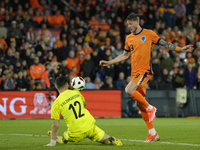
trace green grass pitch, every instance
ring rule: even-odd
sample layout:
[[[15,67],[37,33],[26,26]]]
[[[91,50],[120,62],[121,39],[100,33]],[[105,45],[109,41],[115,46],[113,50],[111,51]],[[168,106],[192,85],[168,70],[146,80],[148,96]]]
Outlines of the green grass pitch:
[[[200,119],[176,118],[158,118],[154,121],[154,125],[156,129],[160,136],[160,141],[156,142],[146,143],[141,142],[146,139],[148,131],[145,124],[141,118],[115,118],[113,119],[97,119],[96,125],[103,129],[106,133],[122,140],[123,146],[119,147],[114,146],[110,145],[105,145],[95,142],[93,142],[88,139],[83,140],[82,142],[74,143],[62,144],[64,145],[58,144],[54,147],[43,147],[43,145],[49,143],[49,139],[47,135],[47,131],[51,130],[52,120],[48,119],[21,120],[0,120],[0,150],[46,150],[44,149],[53,150],[60,150],[64,149],[73,150],[131,150],[200,150]],[[66,130],[66,124],[64,120],[61,120],[59,124],[59,136]]]

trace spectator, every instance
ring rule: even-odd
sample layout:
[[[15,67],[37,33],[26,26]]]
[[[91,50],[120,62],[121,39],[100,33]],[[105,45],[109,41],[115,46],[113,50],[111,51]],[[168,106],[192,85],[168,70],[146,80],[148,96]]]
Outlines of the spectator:
[[[85,89],[95,89],[95,87],[94,83],[91,82],[91,78],[89,77],[85,77],[86,82],[84,90]]]
[[[60,41],[60,36],[58,35],[56,35],[56,41],[53,43],[57,45],[57,48],[59,48],[63,46],[63,44],[61,40]]]
[[[0,91],[4,90],[4,84],[6,79],[6,75],[4,74],[2,74],[0,85]]]
[[[119,74],[118,80],[116,82],[116,88],[119,89],[123,89],[124,87],[125,79],[124,78],[124,74],[125,73],[121,72]]]
[[[90,79],[94,79],[93,78],[95,74],[94,75],[95,71],[95,68],[94,63],[91,59],[91,55],[89,53],[88,55],[87,53],[86,58],[81,65],[81,69],[80,69],[82,73],[83,71],[83,77],[90,77]]]
[[[93,52],[93,49],[90,47],[88,42],[84,42],[84,44],[82,50],[84,51],[85,55],[90,54]]]
[[[12,31],[14,34],[15,38],[18,38],[16,39],[21,38],[22,38],[22,34],[20,30],[18,29],[17,28],[17,22],[16,21],[12,21],[12,23],[11,27],[8,32],[8,37],[10,37]]]
[[[86,58],[85,54],[82,50],[77,57],[79,58],[79,64],[82,65]],[[83,76],[83,71],[82,72],[81,70],[80,75]]]
[[[194,67],[195,65],[195,60],[192,56],[192,53],[187,53],[187,58],[186,58],[188,63],[192,63]]]
[[[29,42],[31,44],[35,44],[36,42],[36,35],[34,31],[33,32],[33,27],[31,26],[29,26],[26,33],[26,42]]]
[[[186,31],[187,36],[189,33],[194,31],[193,24],[192,26],[192,21],[188,21],[187,25],[184,29],[184,31]]]
[[[41,78],[38,84],[38,89],[43,90],[45,90],[47,88],[45,82],[44,83],[44,78]]]
[[[1,38],[6,39],[7,37],[7,32],[8,32],[6,27],[4,27],[4,21],[2,19],[0,22],[0,28]]]
[[[14,72],[18,73],[18,72],[23,70],[23,69],[20,62],[16,62],[15,69],[14,67]],[[16,79],[17,79],[17,78],[16,77]]]
[[[159,62],[159,59],[158,58],[154,58],[152,61],[152,66],[154,74],[154,79],[157,80],[159,76],[160,78],[162,73],[162,68]]]
[[[44,10],[43,6],[40,4],[38,0],[30,0],[30,4],[34,9],[39,7],[42,11]]]
[[[166,51],[163,55],[163,60],[161,62],[162,68],[166,68],[168,71],[169,72],[172,70],[173,66],[173,60],[172,60],[167,52]]]
[[[26,16],[22,22],[19,24],[23,23],[23,26],[26,30],[28,27],[28,26],[32,25],[31,22],[31,16],[30,15],[26,15]],[[21,32],[21,27],[20,30]]]
[[[91,29],[93,29],[95,25],[99,25],[100,24],[98,20],[97,20],[95,16],[92,16],[90,21],[89,19],[89,24]]]
[[[4,21],[5,25],[5,27],[10,27],[11,23],[11,18],[9,14],[8,14],[6,15],[5,16],[5,17],[3,21]]]
[[[94,50],[91,56],[91,59],[94,63],[95,68],[95,72],[96,72],[100,69],[99,62],[101,59],[101,58],[98,54],[98,50]]]
[[[123,53],[123,49],[120,47],[122,47],[122,43],[117,43],[116,48],[111,54],[113,58],[114,58],[122,54]]]
[[[21,71],[18,72],[18,77],[16,81],[17,82],[16,89],[21,91],[25,91],[29,90],[29,83],[28,83],[26,78],[23,77],[23,72]]]
[[[163,87],[161,88],[166,89],[171,89],[172,87],[171,80],[171,76],[169,74],[168,70],[164,68],[163,71],[162,77]]]
[[[179,69],[178,73],[174,75],[173,74],[172,82],[173,88],[183,88],[185,84],[184,69],[182,68],[180,69]]]
[[[99,77],[96,77],[94,80],[95,89],[99,90],[102,86],[103,84],[103,83]]]
[[[22,61],[22,59],[20,57],[20,53],[17,51],[16,50],[14,57],[13,56],[10,60],[10,64],[14,66],[15,69],[16,66],[17,61],[18,62],[21,63]]]
[[[184,75],[185,79],[185,87],[195,89],[197,88],[196,82],[197,80],[197,75],[193,68],[193,64],[192,63],[188,63],[187,68],[185,71]]]
[[[200,89],[200,65],[199,65],[197,74],[198,84],[198,89]]]
[[[67,67],[69,70],[70,72],[72,69],[72,68],[76,67],[77,71],[76,69],[76,74],[79,74],[80,69],[79,60],[76,56],[75,58],[75,54],[74,51],[71,50],[69,53],[69,57],[66,59],[67,63]]]
[[[3,53],[3,51],[2,53],[0,49],[0,64],[3,64],[1,65],[6,67],[10,64],[6,61],[5,56]],[[3,71],[2,69],[1,71]],[[1,76],[1,72],[0,74]]]
[[[103,30],[109,30],[110,28],[109,24],[107,22],[106,24],[106,19],[102,18],[100,24],[100,29]]]
[[[65,34],[66,34],[66,36],[70,35],[70,32],[67,24],[65,24],[62,29],[60,35],[61,41],[62,39],[62,35]]]
[[[20,47],[21,42],[20,42],[18,38],[15,37],[14,32],[10,32],[10,36],[7,37],[6,42],[9,47],[10,47],[12,42],[13,42],[15,47]]]
[[[12,73],[9,71],[6,76],[6,78],[4,82],[4,90],[14,90],[16,86],[16,82],[14,78],[12,77]]]
[[[40,40],[40,39],[45,40],[43,41],[47,44],[49,44],[49,43],[51,40],[52,36],[51,31],[47,29],[47,25],[43,23],[41,29],[37,31],[36,36],[37,34],[37,39]]]
[[[156,90],[154,89],[158,89],[158,85],[155,79],[154,80],[154,76],[151,76],[148,82],[148,85],[149,89]]]
[[[68,51],[69,51],[73,50],[76,56],[77,54],[75,43],[75,39],[71,38],[73,39],[69,39]]]
[[[5,55],[6,49],[7,51],[8,46],[6,42],[3,38],[0,37],[0,49],[2,49]]]
[[[174,64],[173,68],[169,73],[171,76],[176,75],[179,71],[179,67],[178,69],[179,65],[177,62],[174,62]]]
[[[109,76],[113,78],[114,78],[115,74],[115,70],[114,65],[111,65],[107,66],[103,68],[104,76],[104,77],[108,77]],[[108,61],[113,59],[112,56],[108,56]]]
[[[100,89],[103,90],[112,90],[116,89],[113,83],[113,78],[108,76],[106,79],[106,81]]]
[[[49,10],[46,10],[42,21],[41,24],[45,24],[49,29],[51,27],[52,19],[52,18],[49,14]]]
[[[61,52],[59,46],[58,48],[56,43],[54,43],[53,46],[52,51],[54,55],[55,56],[56,56],[58,61],[61,62],[62,58]]]
[[[49,51],[47,57],[46,62],[51,62],[53,59],[53,52],[51,51]]]
[[[28,25],[31,25],[35,28],[39,28],[40,26],[40,24],[42,22],[40,22],[43,17],[44,16],[39,16],[35,17],[37,16],[32,16],[30,20],[29,19],[30,24]],[[40,23],[38,23],[39,21]]]
[[[116,43],[118,39],[116,39],[116,37],[119,38],[117,35],[115,38],[113,29],[109,29],[111,30],[108,30],[106,37],[107,38],[109,38],[110,39],[110,43],[111,45],[115,45],[115,41]],[[107,40],[108,40],[109,39],[107,39]]]
[[[24,23],[20,23],[19,25],[19,29],[22,34],[22,39],[25,39],[26,33],[25,26],[24,28]]]
[[[104,45],[100,47],[102,55],[105,55],[105,51],[109,49],[110,50],[112,51],[110,52],[114,52],[115,50],[114,46],[113,46],[109,43],[111,42],[110,38],[106,38],[105,41],[105,45]]]
[[[177,17],[181,17],[181,16],[186,14],[186,8],[184,4],[183,4],[181,0],[178,0],[177,4],[174,6],[175,14],[176,12]]]
[[[169,28],[174,28],[175,24],[175,16],[171,11],[170,13],[170,9],[168,6],[163,15],[163,18],[166,24],[166,28],[171,27]]]
[[[60,14],[60,10],[57,10],[55,15],[52,16],[52,21],[51,22],[52,26],[59,28],[63,25],[67,24],[66,23],[66,21],[63,15]]]
[[[19,50],[15,44],[15,43],[11,41],[10,46],[8,49],[8,50],[12,50],[12,53],[15,54],[15,52]]]
[[[30,67],[30,71],[31,79],[37,80],[37,81],[41,79],[42,78],[44,78],[45,67],[43,66],[45,65],[39,64],[39,58],[37,57],[35,57],[34,61],[34,65],[31,65]],[[33,83],[34,84],[35,84],[34,80]]]
[[[67,45],[67,41],[65,40],[63,40],[62,44],[63,42],[63,45],[60,49],[60,53],[62,60],[68,59],[67,58],[69,55],[69,53]]]
[[[7,54],[6,54],[5,58],[8,64],[10,64],[10,61],[14,55],[15,54],[11,51],[13,50],[7,50]]]
[[[36,82],[35,83],[35,79],[32,79],[30,82],[31,90],[38,90],[39,88]]]
[[[175,58],[175,62],[179,63],[178,64],[178,66],[180,69],[183,65],[182,61],[180,60],[179,56],[176,56]]]

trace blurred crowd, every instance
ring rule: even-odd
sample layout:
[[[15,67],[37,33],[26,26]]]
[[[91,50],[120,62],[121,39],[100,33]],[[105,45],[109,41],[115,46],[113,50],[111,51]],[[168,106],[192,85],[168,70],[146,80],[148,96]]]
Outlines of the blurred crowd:
[[[85,89],[123,89],[131,79],[131,59],[103,68],[99,66],[100,59],[110,60],[123,53],[125,38],[130,32],[126,25],[126,17],[130,12],[134,12],[138,14],[140,18],[140,25],[145,28],[154,30],[161,38],[178,46],[184,46],[190,44],[194,45],[194,51],[191,53],[181,53],[174,51],[170,51],[160,46],[152,46],[152,66],[154,74],[148,82],[147,89],[173,89],[181,87],[197,89],[200,89],[200,1],[198,0],[66,0],[62,1],[50,0],[0,0],[0,90],[18,90],[22,91],[31,90],[35,90],[54,89],[54,81],[57,76],[63,75],[68,76],[70,80],[74,77],[79,76],[85,77],[86,85]],[[57,30],[59,34],[53,37],[52,31]]]

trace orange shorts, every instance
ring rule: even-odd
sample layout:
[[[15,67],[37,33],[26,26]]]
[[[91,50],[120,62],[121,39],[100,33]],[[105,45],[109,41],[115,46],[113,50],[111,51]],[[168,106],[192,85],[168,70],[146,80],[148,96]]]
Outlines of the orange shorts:
[[[146,85],[151,76],[152,75],[146,72],[141,72],[143,71],[139,72],[135,74],[131,75],[131,81],[132,81],[137,84],[138,88],[136,90],[142,94],[144,96],[146,96]]]

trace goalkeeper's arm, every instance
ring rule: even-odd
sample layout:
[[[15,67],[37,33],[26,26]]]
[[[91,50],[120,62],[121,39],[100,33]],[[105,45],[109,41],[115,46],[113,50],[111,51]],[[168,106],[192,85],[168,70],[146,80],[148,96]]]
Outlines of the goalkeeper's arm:
[[[54,119],[53,121],[52,128],[52,138],[49,144],[45,145],[46,146],[55,146],[56,145],[56,141],[57,137],[59,124],[59,120]]]

